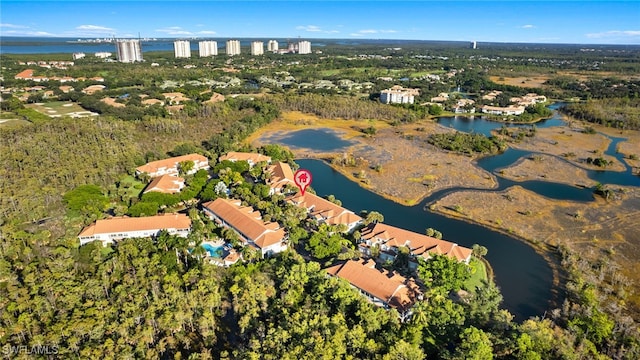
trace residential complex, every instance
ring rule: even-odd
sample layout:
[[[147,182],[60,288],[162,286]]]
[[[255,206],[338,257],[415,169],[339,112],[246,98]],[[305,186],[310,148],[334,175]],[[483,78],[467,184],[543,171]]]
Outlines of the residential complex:
[[[481,107],[482,114],[483,113],[498,115],[519,115],[523,114],[525,110],[525,106],[516,106],[510,105],[506,107],[493,106],[485,105]]]
[[[279,49],[279,46],[278,41],[274,40],[269,40],[268,43],[267,50],[270,52],[277,53]]]
[[[225,48],[226,53],[228,56],[232,56],[241,54],[241,50],[240,41],[238,40],[227,40],[226,45],[226,50]]]
[[[363,219],[349,210],[309,192],[305,192],[304,196],[298,193],[288,198],[287,201],[299,207],[303,207],[307,210],[309,217],[315,220],[319,223],[325,223],[329,225],[338,225],[342,224],[346,226],[345,232],[350,232],[354,231],[356,227],[362,224]]]
[[[393,260],[399,252],[399,248],[404,247],[408,248],[410,256],[409,265],[411,269],[416,270],[418,262],[416,258],[421,257],[426,260],[435,255],[445,255],[459,262],[469,263],[472,252],[469,248],[463,247],[451,242],[388,225],[379,223],[369,225],[361,230],[361,237],[359,245],[359,250],[364,254],[368,256],[372,256],[374,247],[378,248],[380,253],[379,257],[382,261]]]
[[[192,161],[194,166],[187,174],[192,174],[201,169],[209,169],[209,162],[206,157],[198,154],[189,154],[181,156],[150,162],[142,166],[136,168],[136,174],[146,173],[152,178],[163,175],[170,175],[177,176],[179,172],[179,167],[181,162]]]
[[[266,184],[270,186],[270,194],[272,195],[276,193],[283,193],[284,187],[288,185],[295,186],[294,175],[293,171],[288,163],[278,162],[269,166],[266,170],[270,177],[266,180]]]
[[[172,194],[182,191],[181,190],[185,185],[185,180],[180,177],[166,174],[154,178],[148,185],[142,193],[153,192],[158,192]]]
[[[140,40],[131,39],[129,40],[117,40],[115,44],[116,48],[117,60],[120,62],[124,62],[129,63],[134,62],[143,61],[142,51],[141,46]]]
[[[271,157],[256,153],[236,152],[232,151],[224,155],[219,157],[219,162],[227,160],[232,162],[241,161],[247,161],[251,168],[260,162],[271,163]]]
[[[408,279],[396,273],[376,268],[375,260],[369,259],[367,260],[349,260],[343,263],[329,267],[325,271],[329,274],[347,281],[364,295],[374,304],[388,309],[393,308],[398,311],[402,320],[405,320],[411,313],[411,308],[417,301],[422,299],[423,295],[419,287],[413,279]]]
[[[260,250],[263,257],[284,251],[287,247],[285,230],[276,222],[270,222],[266,223],[262,220],[260,212],[255,210],[251,207],[240,205],[242,201],[218,198],[216,200],[203,204],[203,210],[209,217],[220,225],[233,229],[238,234],[245,245],[250,245],[255,247]]]
[[[403,86],[396,85],[386,90],[382,90],[380,96],[380,102],[387,104],[392,103],[397,103],[402,104],[406,103],[413,104],[414,102],[414,97],[419,95],[419,89],[404,88]]]
[[[214,56],[218,55],[217,41],[200,41],[199,44],[199,56],[201,57],[205,57]]]
[[[190,42],[186,40],[176,40],[178,41],[174,41],[174,50],[175,58],[189,58],[191,57],[191,53]]]
[[[156,237],[160,231],[165,230],[170,234],[185,237],[190,233],[191,225],[191,220],[187,215],[181,214],[166,214],[161,215],[142,217],[116,217],[108,219],[98,220],[92,224],[83,229],[78,236],[81,245],[94,241],[100,241],[105,245],[113,243],[118,240],[130,238],[147,237]]]

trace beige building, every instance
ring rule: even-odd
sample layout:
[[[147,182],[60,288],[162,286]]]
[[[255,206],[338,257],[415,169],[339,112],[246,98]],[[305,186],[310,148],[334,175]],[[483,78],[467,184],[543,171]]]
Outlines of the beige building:
[[[146,217],[116,217],[108,219],[98,220],[91,225],[85,227],[78,236],[81,245],[94,241],[102,241],[103,245],[109,244],[122,239],[133,238],[156,237],[160,231],[165,230],[170,234],[185,237],[190,233],[191,227],[191,220],[187,215],[181,214],[166,214]]]
[[[310,54],[311,52],[311,43],[308,41],[299,41],[298,44],[297,49],[298,47],[298,54]]]
[[[253,41],[251,44],[251,55],[255,55],[253,56],[259,55],[263,55],[264,53],[264,43],[261,41]]]
[[[267,49],[269,52],[277,53],[279,49],[279,46],[278,41],[274,40],[269,40],[268,44]]]
[[[178,169],[181,162],[188,161],[192,161],[194,164],[193,168],[187,173],[192,174],[201,169],[209,169],[209,164],[208,160],[205,156],[198,154],[189,154],[181,156],[150,162],[142,166],[136,168],[136,174],[146,173],[152,178],[164,175],[170,175],[177,176],[179,172]]]
[[[227,40],[226,45],[226,50],[225,48],[226,53],[228,56],[232,56],[241,54],[241,50],[240,41],[238,40]]]
[[[130,40],[120,40],[116,41],[116,50],[117,58],[119,62],[132,62],[143,61],[142,51],[141,44],[139,40],[132,39]]]
[[[190,42],[186,40],[176,40],[178,41],[174,41],[174,50],[175,58],[189,58],[191,57],[191,53]]]
[[[199,56],[201,57],[205,57],[214,56],[218,55],[217,41],[200,41],[199,44]]]
[[[405,103],[413,104],[415,96],[419,96],[419,89],[403,88],[402,86],[396,85],[387,90],[382,90],[380,96],[380,102],[387,104],[392,103],[404,104]]]

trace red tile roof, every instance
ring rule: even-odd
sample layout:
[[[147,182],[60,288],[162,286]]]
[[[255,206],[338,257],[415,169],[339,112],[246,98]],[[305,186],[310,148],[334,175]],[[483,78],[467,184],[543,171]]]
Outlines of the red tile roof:
[[[264,248],[275,244],[283,240],[285,236],[285,230],[277,223],[265,223],[262,219],[260,213],[251,207],[246,207],[242,206],[240,201],[219,198],[216,200],[202,204],[204,208],[214,214],[238,232],[261,248]]]
[[[15,75],[15,79],[29,79],[33,77],[34,72],[35,71],[31,69],[27,69]]]
[[[257,153],[235,152],[232,151],[227,153],[227,154],[219,157],[220,162],[225,160],[236,161],[247,161],[251,163],[256,164],[263,161],[270,162],[271,158],[267,156]]]
[[[289,164],[282,162],[278,162],[267,167],[267,172],[270,173],[270,177],[267,181],[267,184],[272,188],[281,188],[288,184],[295,185],[293,172]]]
[[[402,311],[406,310],[412,306],[417,300],[421,293],[418,286],[412,279],[408,279],[396,273],[375,269],[375,261],[370,259],[357,261],[351,260],[325,269],[328,273],[346,280],[352,285],[361,290],[381,300],[389,305]]]
[[[108,219],[98,220],[91,225],[85,227],[79,235],[79,237],[92,236],[99,234],[121,233],[150,230],[173,229],[189,229],[191,226],[191,221],[189,217],[183,214],[166,214],[146,217],[116,217]]]
[[[152,191],[160,192],[164,193],[173,194],[179,192],[184,186],[184,179],[180,177],[168,175],[163,175],[153,179],[144,191],[144,193]]]
[[[380,223],[370,225],[366,228],[362,230],[362,240],[370,240],[372,243],[381,242],[389,247],[399,247],[408,245],[413,255],[420,256],[427,258],[432,254],[443,254],[459,261],[466,261],[473,251],[469,248],[463,247],[451,242],[434,238],[429,236],[413,232],[403,229]]]
[[[295,205],[304,207],[309,210],[309,215],[319,220],[323,220],[328,224],[332,225],[343,224],[348,225],[362,220],[362,218],[349,210],[309,192],[305,192],[304,196],[298,193],[288,198],[287,200]]]
[[[151,176],[154,176],[159,170],[170,169],[177,173],[177,167],[180,162],[187,161],[193,161],[194,163],[201,162],[208,164],[208,160],[205,156],[198,154],[190,154],[186,155],[150,162],[135,169],[140,173],[147,173]]]

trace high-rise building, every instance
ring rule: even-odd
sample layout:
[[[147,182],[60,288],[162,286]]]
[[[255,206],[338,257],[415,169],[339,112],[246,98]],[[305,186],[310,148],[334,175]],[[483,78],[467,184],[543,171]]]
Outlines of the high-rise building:
[[[279,45],[277,41],[275,40],[269,40],[268,45],[268,51],[270,52],[277,53],[279,49]]]
[[[470,48],[473,49],[477,49],[477,43],[476,41],[472,41],[470,44]]]
[[[119,62],[130,62],[143,61],[143,59],[140,40],[134,39],[127,40],[117,40],[115,44],[116,44],[116,48],[117,58]]]
[[[299,41],[298,44],[298,53],[301,54],[310,54],[311,52],[311,43],[308,41]]]
[[[263,55],[264,53],[264,43],[261,41],[253,41],[251,44],[251,55]]]
[[[174,41],[174,50],[175,58],[189,58],[191,57],[191,53],[190,42],[186,40],[176,40],[178,41]]]
[[[206,57],[218,55],[217,41],[200,41],[199,44],[199,56],[202,57]]]
[[[240,41],[238,40],[227,40],[226,45],[226,54],[230,56],[237,55],[241,54]]]

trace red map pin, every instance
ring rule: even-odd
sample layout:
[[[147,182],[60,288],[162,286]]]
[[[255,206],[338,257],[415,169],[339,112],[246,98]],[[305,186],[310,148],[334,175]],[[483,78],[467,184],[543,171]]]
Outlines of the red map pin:
[[[305,192],[307,187],[311,184],[312,178],[312,177],[311,173],[307,170],[303,169],[298,169],[294,175],[294,181],[301,191],[302,196]]]

